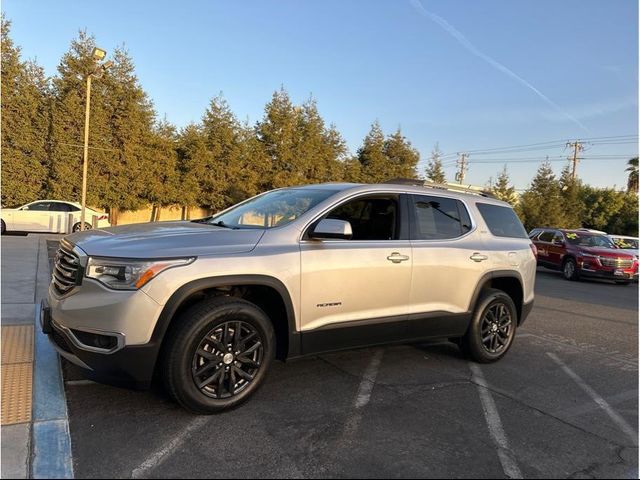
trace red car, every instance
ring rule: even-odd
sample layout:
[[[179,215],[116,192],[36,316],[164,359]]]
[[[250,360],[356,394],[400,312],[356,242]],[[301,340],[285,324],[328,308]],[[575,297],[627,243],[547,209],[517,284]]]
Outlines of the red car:
[[[638,262],[634,255],[626,253],[616,247],[610,239],[605,235],[582,230],[570,230],[547,228],[536,228],[530,232],[529,237],[538,249],[538,265],[561,271],[567,280],[576,280],[582,277],[595,277],[613,280],[620,284],[628,284],[638,275]]]

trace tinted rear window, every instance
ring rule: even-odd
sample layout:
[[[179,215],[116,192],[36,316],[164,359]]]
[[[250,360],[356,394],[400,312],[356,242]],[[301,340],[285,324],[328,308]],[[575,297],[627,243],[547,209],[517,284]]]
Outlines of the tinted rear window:
[[[477,206],[489,229],[493,235],[501,237],[520,238],[528,238],[526,231],[513,209],[506,207],[491,204],[477,203]]]

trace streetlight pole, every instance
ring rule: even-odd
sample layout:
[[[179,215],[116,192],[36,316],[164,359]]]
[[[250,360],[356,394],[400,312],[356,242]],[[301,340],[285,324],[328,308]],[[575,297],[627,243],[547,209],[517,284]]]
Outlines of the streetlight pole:
[[[82,188],[81,209],[80,230],[85,231],[85,220],[86,198],[87,186],[88,164],[88,152],[90,109],[91,83],[94,76],[97,78],[113,64],[110,60],[101,64],[97,63],[106,57],[106,51],[96,47],[93,49],[92,58],[95,63],[95,67],[93,71],[87,75],[86,84],[86,102],[85,115],[84,138],[83,171]]]
[[[84,138],[83,172],[82,187],[81,215],[80,224],[80,230],[84,232],[85,226],[85,218],[86,196],[87,185],[88,163],[88,150],[89,130],[90,108],[91,84],[93,72],[87,76],[86,83],[86,104],[85,115]]]

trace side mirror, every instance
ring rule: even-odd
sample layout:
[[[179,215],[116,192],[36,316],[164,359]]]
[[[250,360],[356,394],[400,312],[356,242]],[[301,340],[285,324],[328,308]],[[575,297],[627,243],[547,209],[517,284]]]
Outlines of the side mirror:
[[[348,240],[352,238],[353,234],[351,225],[348,221],[333,219],[322,219],[310,234],[310,237],[316,239],[341,239]]]
[[[25,210],[29,210],[29,206],[28,205],[23,207],[19,210],[27,211]]]

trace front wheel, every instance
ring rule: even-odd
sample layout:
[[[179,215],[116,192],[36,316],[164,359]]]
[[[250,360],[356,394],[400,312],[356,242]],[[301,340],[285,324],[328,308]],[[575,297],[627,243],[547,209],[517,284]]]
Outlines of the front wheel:
[[[6,225],[4,221],[5,220],[0,220],[0,234],[4,235],[6,231]]]
[[[490,363],[501,359],[509,350],[515,337],[518,317],[514,302],[505,292],[495,289],[487,289],[479,299],[475,308],[470,326],[461,343],[463,352],[473,360],[480,363]]]
[[[215,297],[193,306],[177,319],[177,326],[169,334],[169,343],[164,354],[164,377],[167,388],[176,401],[185,408],[195,413],[210,414],[233,408],[248,399],[261,385],[271,364],[275,350],[275,336],[272,324],[266,314],[254,304],[241,299],[230,297]]]
[[[566,280],[578,280],[579,274],[576,261],[572,258],[568,258],[563,264],[563,268],[562,269],[563,275]]]

